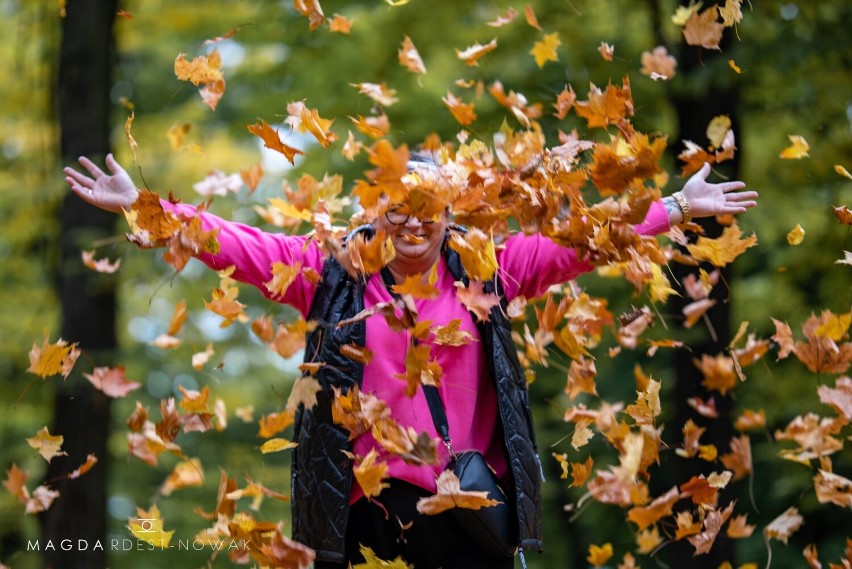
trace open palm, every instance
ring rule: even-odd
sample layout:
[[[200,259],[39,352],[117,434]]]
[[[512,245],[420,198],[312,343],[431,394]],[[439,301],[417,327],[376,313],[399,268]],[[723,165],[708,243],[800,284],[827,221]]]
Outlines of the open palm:
[[[738,192],[746,186],[743,182],[737,181],[718,183],[708,183],[706,179],[711,170],[710,164],[706,164],[691,177],[681,191],[689,203],[693,217],[704,217],[716,215],[744,213],[747,209],[756,206],[757,192],[753,191]]]
[[[85,201],[99,208],[116,213],[129,209],[138,197],[138,191],[129,175],[114,158],[112,154],[108,154],[105,161],[110,174],[106,173],[86,157],[80,157],[79,162],[89,175],[69,167],[63,168],[66,175],[65,181],[76,194]]]

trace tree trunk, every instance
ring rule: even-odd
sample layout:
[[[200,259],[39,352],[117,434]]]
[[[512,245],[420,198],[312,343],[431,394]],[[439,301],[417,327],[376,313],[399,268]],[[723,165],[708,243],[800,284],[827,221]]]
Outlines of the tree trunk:
[[[726,284],[731,282],[732,275],[729,267],[721,271],[722,278],[709,296],[718,302],[708,311],[706,323],[699,322],[696,327],[707,325],[712,329],[704,338],[690,342],[689,350],[678,350],[675,356],[676,378],[675,394],[676,410],[673,422],[665,431],[679,433],[688,419],[706,430],[701,438],[701,444],[714,444],[721,455],[727,451],[734,432],[731,414],[733,406],[730,395],[723,396],[718,392],[711,392],[702,387],[703,375],[692,360],[704,354],[715,355],[724,351],[731,339],[730,290]],[[681,81],[691,84],[692,88],[682,90],[672,98],[678,116],[679,130],[678,141],[690,140],[704,147],[708,145],[706,129],[711,120],[718,115],[726,115],[731,119],[734,132],[739,136],[737,113],[738,94],[735,82],[697,76],[709,74],[711,66],[718,71],[721,58],[727,59],[725,45],[732,31],[726,29],[721,52],[688,45],[682,40],[678,62],[678,73]],[[733,544],[721,531],[710,552],[696,557],[694,548],[685,540],[675,543],[668,560],[672,567],[710,568],[715,569],[726,560],[735,566]],[[675,460],[673,477],[680,485],[694,476],[720,470],[718,465],[694,458]],[[687,399],[697,396],[705,400],[713,397],[720,419],[709,419],[701,416],[687,404]],[[738,179],[739,153],[733,159],[713,168],[731,179]],[[723,229],[712,217],[700,220],[707,237],[717,237]],[[670,305],[673,313],[679,315],[691,299],[687,297],[671,297]],[[698,273],[696,268],[673,264],[674,275],[680,283],[689,273]],[[719,498],[720,507],[726,506],[733,496],[724,491]],[[720,181],[715,173],[711,173],[710,181]],[[709,272],[714,268],[705,264],[704,268]],[[684,148],[676,146],[674,150],[679,153]],[[704,4],[704,9],[709,8],[714,2]]]
[[[106,566],[107,437],[110,419],[109,399],[94,388],[76,371],[68,380],[57,389],[52,433],[63,436],[68,458],[51,462],[45,478],[62,494],[41,517],[43,538],[56,544],[56,551],[45,551],[46,566],[88,569]],[[117,0],[75,0],[68,3],[63,25],[58,80],[58,99],[62,159],[67,165],[83,154],[100,161],[109,150],[109,96],[114,49],[112,30],[117,7]],[[116,306],[113,280],[82,267],[80,256],[81,247],[91,246],[92,240],[114,233],[114,215],[89,206],[69,192],[62,203],[59,266],[57,287],[61,302],[62,338],[78,343],[84,352],[77,367],[88,360],[96,365],[108,365],[116,346],[115,320]],[[82,464],[89,454],[95,454],[99,461],[92,470],[75,480],[55,481]],[[63,551],[58,545],[61,540],[71,540],[71,550]]]

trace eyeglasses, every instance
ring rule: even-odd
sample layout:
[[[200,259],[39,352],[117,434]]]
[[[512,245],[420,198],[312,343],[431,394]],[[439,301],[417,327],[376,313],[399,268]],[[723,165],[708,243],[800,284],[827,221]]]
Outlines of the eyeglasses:
[[[388,222],[394,225],[405,225],[412,216],[413,215],[403,213],[397,209],[390,209],[384,214]],[[421,223],[426,225],[434,223],[435,219],[425,219],[417,218]]]

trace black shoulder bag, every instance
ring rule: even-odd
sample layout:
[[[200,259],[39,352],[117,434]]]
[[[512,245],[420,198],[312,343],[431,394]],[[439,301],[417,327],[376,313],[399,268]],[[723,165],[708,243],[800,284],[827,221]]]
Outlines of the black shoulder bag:
[[[489,499],[499,501],[497,505],[478,509],[452,508],[450,512],[466,530],[483,551],[491,552],[496,556],[513,556],[518,547],[518,536],[516,519],[494,471],[487,463],[480,451],[471,450],[454,453],[445,407],[437,387],[429,385],[422,385],[435,428],[448,450],[451,460],[447,467],[459,478],[461,491],[486,491]],[[394,297],[399,296],[390,289],[396,283],[387,266],[381,272],[385,284]]]

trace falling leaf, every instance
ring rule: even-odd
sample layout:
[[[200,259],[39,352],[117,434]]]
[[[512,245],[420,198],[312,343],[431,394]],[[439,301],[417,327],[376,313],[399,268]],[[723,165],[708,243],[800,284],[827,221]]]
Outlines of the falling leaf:
[[[650,76],[654,74],[663,79],[672,79],[676,74],[677,60],[669,54],[665,46],[660,45],[656,47],[651,51],[646,51],[642,53],[641,58],[642,67],[640,71],[642,74]]]
[[[312,31],[318,28],[321,24],[325,23],[326,19],[323,13],[322,9],[318,0],[293,0],[294,8],[301,14],[309,19],[309,29]]]
[[[632,115],[634,110],[629,79],[625,76],[621,89],[609,83],[604,91],[591,83],[587,101],[575,101],[574,106],[575,112],[580,116],[587,119],[589,128],[600,127],[605,127],[612,123],[616,123]],[[626,148],[619,138],[617,149],[612,153],[618,156],[616,162],[625,163],[628,156],[637,157],[637,151],[647,144],[648,137],[634,136]],[[596,148],[595,162],[599,162],[600,158],[597,154],[608,147],[599,144]],[[655,165],[654,172],[659,168]],[[660,154],[663,148],[659,148]]]
[[[317,394],[322,388],[316,378],[309,376],[301,376],[295,381],[284,410],[294,415],[300,405],[307,409],[311,409],[317,405]]]
[[[335,14],[332,19],[329,23],[329,28],[331,32],[342,33],[340,34],[349,35],[351,30],[352,24],[350,20],[343,16],[339,14]]]
[[[640,531],[653,524],[663,518],[672,514],[673,507],[680,497],[680,493],[675,485],[664,494],[658,497],[646,506],[637,506],[630,509],[627,516],[628,521],[635,523]]]
[[[764,535],[770,539],[774,538],[786,544],[788,539],[793,533],[799,529],[804,522],[804,518],[799,513],[796,507],[790,507],[783,513],[776,518],[768,525],[764,529]]]
[[[200,460],[196,458],[195,458],[178,463],[161,486],[160,493],[165,496],[169,496],[176,490],[192,487],[202,486],[204,482],[204,477],[202,465]]]
[[[26,503],[29,498],[29,493],[25,485],[28,475],[25,471],[21,471],[14,462],[7,472],[7,477],[3,483],[5,488],[22,503]]]
[[[200,371],[208,362],[210,358],[215,354],[212,343],[209,343],[204,351],[197,352],[192,355],[191,360],[191,365],[196,371]]]
[[[390,124],[386,114],[383,113],[377,116],[364,117],[359,114],[357,119],[350,116],[350,120],[355,124],[357,129],[361,132],[372,138],[380,138],[386,135],[390,132]]]
[[[110,397],[115,398],[125,397],[128,393],[141,387],[140,383],[126,379],[124,366],[118,366],[113,368],[105,367],[95,367],[91,374],[85,373],[83,374],[86,379],[91,382],[94,387]]]
[[[838,164],[834,166],[835,171],[840,175],[851,179],[852,179],[852,174],[848,173],[850,172],[843,166]]]
[[[257,188],[262,178],[264,173],[262,165],[259,160],[257,163],[246,169],[240,169],[240,177],[248,188],[250,193],[254,192]]]
[[[722,235],[718,238],[712,239],[700,236],[695,244],[687,245],[687,249],[696,260],[709,262],[718,267],[723,267],[734,260],[747,249],[757,244],[757,237],[753,235],[741,240],[742,232],[735,221],[731,226],[724,228]]]
[[[703,47],[707,49],[715,49],[721,51],[719,44],[722,38],[723,29],[723,25],[717,22],[718,14],[718,6],[714,5],[704,10],[699,16],[697,11],[693,12],[684,25],[683,29],[683,33],[686,43],[690,45]]]
[[[340,347],[340,353],[343,355],[363,364],[367,364],[373,359],[374,353],[366,347],[353,344],[345,344]]]
[[[809,144],[807,142],[801,135],[788,135],[792,145],[784,149],[779,156],[783,159],[800,159],[804,157],[808,157]]]
[[[36,342],[29,353],[30,365],[26,371],[44,378],[53,375],[60,374],[66,379],[71,372],[81,352],[76,343],[69,344],[60,338],[53,344],[49,343],[49,332],[45,329],[45,338],[40,348]]]
[[[121,264],[121,259],[117,259],[115,263],[111,263],[108,258],[103,258],[96,261],[94,259],[95,250],[90,251],[82,251],[81,254],[82,260],[85,266],[97,272],[110,274],[117,271]]]
[[[737,65],[733,59],[727,61],[730,68],[734,70],[737,74],[741,74],[742,72],[741,68]]]
[[[261,453],[266,454],[277,452],[294,448],[298,446],[297,443],[292,442],[284,438],[273,438],[262,444],[260,448]]]
[[[748,516],[744,515],[740,515],[732,518],[726,531],[727,536],[731,538],[738,539],[746,538],[751,536],[756,526],[747,524],[746,520]]]
[[[386,106],[391,106],[400,100],[396,97],[396,90],[392,89],[389,89],[385,83],[380,84],[370,83],[350,83],[351,86],[358,88],[359,92],[366,95],[381,105]]]
[[[88,472],[97,464],[98,460],[95,454],[88,454],[86,459],[84,463],[79,467],[67,475],[67,478],[71,480],[76,479]]]
[[[277,151],[284,155],[291,164],[294,164],[295,155],[303,154],[302,151],[284,144],[280,139],[278,133],[263,119],[260,124],[256,123],[252,125],[245,125],[249,131],[262,139],[265,147]]]
[[[852,507],[852,480],[831,472],[820,469],[814,479],[814,484],[817,498],[820,503],[832,503],[841,507],[846,508]]]
[[[466,126],[471,124],[476,120],[477,116],[474,110],[474,103],[465,103],[458,99],[451,93],[448,92],[446,97],[441,98],[445,105],[450,111],[459,124]]]
[[[535,13],[533,8],[531,5],[527,5],[524,11],[526,20],[529,25],[534,28],[540,31],[542,30]]]
[[[52,504],[54,500],[60,496],[60,492],[53,489],[46,485],[40,485],[33,490],[32,495],[28,500],[25,507],[26,514],[34,514],[46,511]]]
[[[26,439],[27,443],[33,448],[37,450],[48,463],[56,456],[67,456],[67,452],[60,450],[63,443],[64,437],[60,435],[50,435],[47,427],[45,426],[32,437]]]
[[[534,56],[535,61],[539,68],[542,68],[547,61],[559,61],[557,52],[557,48],[561,45],[558,32],[545,35],[541,41],[537,41],[529,53]]]
[[[417,511],[425,515],[436,515],[453,508],[458,508],[478,510],[484,507],[497,506],[500,502],[488,498],[488,491],[465,491],[461,490],[459,478],[450,470],[443,470],[437,480],[437,491],[435,495],[419,499],[417,503]]]
[[[160,516],[160,512],[155,504],[147,511],[137,507],[137,517],[129,519],[127,527],[130,531],[138,540],[148,543],[149,545],[163,549],[168,549],[170,541],[175,530],[165,531],[163,527],[164,523]]]
[[[605,543],[604,545],[600,546],[592,544],[589,547],[589,553],[586,559],[593,567],[600,567],[606,564],[606,562],[613,556],[613,546],[609,543]]]
[[[491,27],[501,27],[510,23],[515,19],[518,14],[514,8],[510,7],[507,11],[505,15],[499,16],[493,20],[485,23]]]
[[[388,466],[386,462],[379,460],[379,456],[374,447],[368,454],[359,461],[353,469],[354,475],[365,496],[369,498],[377,497],[383,489],[391,486],[386,481],[388,478]]]
[[[138,145],[136,141],[130,132],[132,123],[136,114],[132,111],[126,120],[124,128],[125,133],[134,161],[136,161],[137,157],[136,150]]]
[[[207,175],[203,180],[192,185],[193,189],[200,195],[208,198],[216,195],[221,196],[226,196],[230,193],[237,194],[242,187],[243,183],[242,177],[237,173],[227,174],[219,170],[215,170]]]
[[[726,27],[731,27],[740,22],[741,22],[743,16],[741,10],[741,6],[742,0],[726,0],[724,6],[718,9],[723,20],[723,25]]]
[[[834,213],[836,218],[843,224],[848,225],[852,225],[852,211],[849,210],[847,206],[837,207],[833,207]]]
[[[288,288],[300,274],[302,263],[297,261],[295,264],[286,264],[282,262],[274,261],[271,266],[272,279],[263,283],[273,298],[283,299]]]
[[[480,281],[471,281],[467,287],[461,286],[460,283],[455,283],[456,287],[456,295],[459,300],[467,309],[475,314],[480,321],[486,322],[490,320],[490,312],[492,308],[500,304],[500,300],[494,293],[484,293],[483,288],[483,283]]]
[[[821,385],[816,389],[821,403],[831,406],[840,415],[844,417],[848,420],[852,421],[852,380],[848,377],[842,377],[836,380],[834,389],[826,385]]]
[[[612,61],[614,53],[614,46],[611,45],[605,42],[601,42],[598,48],[598,51],[603,59],[607,61]]]
[[[695,555],[710,553],[709,552],[722,527],[730,516],[733,510],[734,502],[732,502],[722,510],[712,510],[708,512],[705,518],[702,532],[686,538],[695,549]]]
[[[801,244],[804,239],[805,234],[805,230],[798,223],[787,235],[787,240],[788,244],[795,246]]]
[[[659,533],[657,526],[653,526],[636,534],[636,541],[638,548],[638,553],[649,555],[662,543],[662,539]]]
[[[478,66],[478,59],[497,48],[497,39],[495,38],[485,45],[475,44],[462,51],[456,49],[457,58],[465,62],[466,65],[471,66]]]
[[[286,411],[267,414],[258,421],[259,427],[258,437],[269,438],[282,431],[294,423],[294,413]]]
[[[573,105],[576,100],[576,95],[572,87],[566,86],[563,90],[557,97],[557,99],[553,106],[557,111],[553,114],[560,120],[564,119],[568,112],[573,106]]]
[[[398,55],[399,63],[411,72],[413,73],[424,74],[426,73],[426,69],[422,59],[416,47],[411,39],[406,35],[401,46],[398,51]]]
[[[392,560],[387,560],[381,559],[376,555],[372,549],[360,544],[360,552],[366,562],[353,565],[351,569],[415,569],[403,560],[402,556],[398,556]]]

